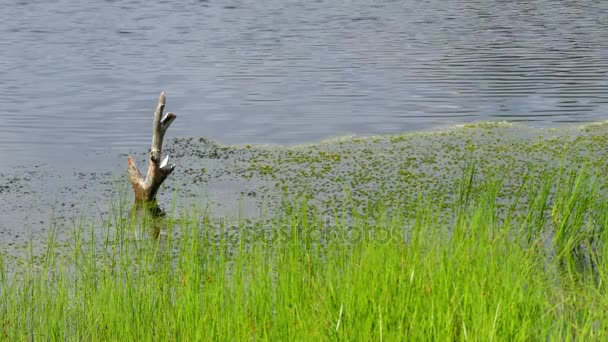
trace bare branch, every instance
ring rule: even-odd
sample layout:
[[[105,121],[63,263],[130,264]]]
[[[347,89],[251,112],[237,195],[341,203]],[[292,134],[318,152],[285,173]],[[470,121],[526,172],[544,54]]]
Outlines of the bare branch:
[[[131,157],[128,160],[128,176],[135,192],[135,198],[136,204],[140,204],[155,203],[155,196],[162,183],[175,168],[174,164],[168,165],[168,155],[161,164],[162,150],[162,146],[165,132],[176,118],[176,114],[168,113],[163,116],[164,106],[165,108],[166,93],[161,92],[154,115],[152,139],[148,169],[145,181]]]
[[[128,176],[132,184],[137,184],[142,182],[143,180],[142,176],[137,167],[135,163],[131,157],[129,157],[128,160],[128,167],[129,165],[128,172]]]
[[[155,158],[154,162],[157,162],[160,158],[160,152],[162,148],[162,142],[163,136],[162,131],[161,120],[165,106],[166,92],[161,92],[154,115],[151,150],[152,157]],[[157,156],[155,152],[159,152]]]
[[[162,133],[164,136],[164,134],[169,127],[176,118],[176,115],[170,112],[169,111],[161,120]]]

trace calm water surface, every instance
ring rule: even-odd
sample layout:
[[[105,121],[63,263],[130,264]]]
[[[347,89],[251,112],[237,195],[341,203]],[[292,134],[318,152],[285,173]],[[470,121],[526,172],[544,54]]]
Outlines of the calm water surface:
[[[302,143],[336,135],[394,133],[448,126],[464,122],[484,120],[528,121],[537,126],[608,119],[608,1],[403,0],[303,1],[274,0],[254,1],[192,1],[6,0],[0,13],[0,169],[35,163],[51,165],[104,162],[98,153],[124,161],[124,153],[148,149],[152,113],[159,91],[168,91],[168,109],[179,114],[168,136],[204,136],[226,143]]]

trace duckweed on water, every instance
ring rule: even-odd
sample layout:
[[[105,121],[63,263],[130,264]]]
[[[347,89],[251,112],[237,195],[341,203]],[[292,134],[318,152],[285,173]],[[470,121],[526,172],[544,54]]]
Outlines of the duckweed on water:
[[[608,280],[608,234],[604,228],[608,220],[608,199],[597,184],[603,173],[589,166],[579,171],[566,171],[519,183],[516,197],[499,208],[504,183],[501,177],[488,176],[482,181],[475,174],[484,170],[469,169],[455,194],[442,193],[451,203],[440,215],[434,202],[442,198],[429,197],[406,203],[397,198],[371,199],[363,210],[349,200],[329,215],[322,215],[305,197],[296,203],[285,203],[267,220],[227,222],[215,220],[206,213],[192,212],[180,219],[166,218],[166,235],[162,240],[133,239],[136,228],[121,211],[105,227],[105,239],[93,238],[82,225],[76,229],[71,243],[59,248],[51,234],[42,264],[23,265],[17,274],[0,259],[0,327],[3,340],[43,339],[72,340],[202,340],[385,339],[389,340],[448,339],[495,340],[606,339],[608,299],[605,288]],[[526,203],[525,210],[516,209],[518,200]]]
[[[422,194],[426,196],[436,196],[442,189],[455,187],[468,162],[488,170],[511,166],[514,171],[506,176],[505,184],[517,184],[522,177],[536,170],[556,170],[563,164],[573,166],[589,163],[599,167],[605,166],[607,153],[608,124],[596,124],[578,128],[550,129],[536,129],[505,123],[479,123],[433,132],[424,132],[387,136],[338,138],[315,144],[296,146],[221,146],[207,140],[198,143],[193,139],[177,139],[173,143],[178,164],[206,167],[207,173],[193,175],[193,182],[205,184],[211,191],[220,191],[236,184],[244,190],[240,193],[264,193],[273,202],[279,197],[295,198],[305,194],[326,211],[343,200],[344,189],[348,189],[355,203],[365,206],[369,199],[385,197],[413,200]]]
[[[606,126],[596,126],[565,134],[560,130],[532,131],[506,125],[489,124],[425,134],[333,140],[314,145],[289,147],[228,147],[190,140],[175,143],[198,151],[196,158],[207,161],[187,171],[207,185],[215,180],[254,183],[258,194],[275,193],[273,209],[255,218],[218,219],[212,212],[191,210],[171,214],[163,221],[165,233],[160,241],[133,237],[141,229],[125,210],[116,209],[108,216],[103,227],[93,227],[84,221],[74,227],[71,240],[59,246],[51,233],[42,262],[35,262],[35,254],[17,266],[0,256],[0,335],[2,339],[121,340],[293,339],[490,340],[607,339],[608,279],[608,199],[606,192]],[[228,174],[218,173],[221,165]]]

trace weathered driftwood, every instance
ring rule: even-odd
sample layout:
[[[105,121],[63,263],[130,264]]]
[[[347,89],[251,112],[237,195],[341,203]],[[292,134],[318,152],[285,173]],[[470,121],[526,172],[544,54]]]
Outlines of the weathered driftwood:
[[[168,164],[168,154],[161,162],[163,138],[166,132],[169,127],[176,118],[174,114],[169,112],[163,116],[166,94],[161,92],[154,116],[152,138],[152,142],[150,151],[148,171],[145,180],[142,176],[132,158],[128,158],[128,176],[135,193],[135,204],[137,208],[145,207],[152,210],[157,213],[161,213],[156,201],[156,195],[159,188],[168,175],[174,170],[175,164]]]

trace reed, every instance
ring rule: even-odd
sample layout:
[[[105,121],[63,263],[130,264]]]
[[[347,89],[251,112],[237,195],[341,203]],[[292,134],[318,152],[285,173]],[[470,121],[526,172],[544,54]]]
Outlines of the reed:
[[[149,229],[138,224],[120,204],[100,228],[80,221],[67,244],[58,243],[51,229],[44,258],[37,262],[34,255],[16,266],[0,256],[0,337],[4,340],[44,339],[49,340],[309,340],[520,340],[607,339],[608,232],[608,200],[596,181],[601,171],[590,167],[541,174],[539,178],[524,177],[513,192],[506,193],[501,174],[470,168],[453,194],[445,193],[405,203],[401,198],[380,198],[362,208],[347,199],[330,211],[320,211],[303,196],[297,202],[277,207],[273,215],[253,222],[218,220],[202,210],[165,218],[163,239],[150,239],[134,232]]]

